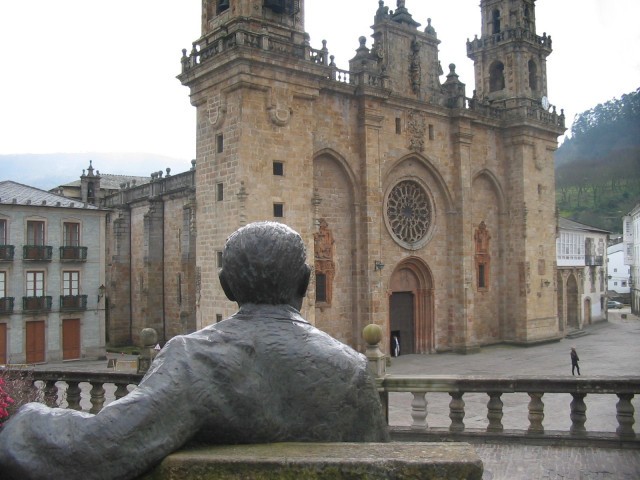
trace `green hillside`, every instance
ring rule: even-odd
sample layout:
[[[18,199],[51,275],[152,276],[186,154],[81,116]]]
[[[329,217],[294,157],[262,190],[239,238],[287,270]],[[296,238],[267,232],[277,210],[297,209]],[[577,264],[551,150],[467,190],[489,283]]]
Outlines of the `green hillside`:
[[[622,227],[622,219],[640,200],[640,89],[599,105],[578,115],[571,129],[571,137],[564,141],[556,153],[556,197],[557,207],[561,216],[620,234]]]

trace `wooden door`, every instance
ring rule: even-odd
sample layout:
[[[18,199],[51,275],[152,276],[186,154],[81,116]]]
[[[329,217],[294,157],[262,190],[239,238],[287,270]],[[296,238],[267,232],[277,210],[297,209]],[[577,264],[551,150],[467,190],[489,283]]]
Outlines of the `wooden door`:
[[[414,303],[414,296],[412,292],[394,292],[390,298],[390,328],[392,335],[396,335],[400,344],[400,354],[411,354],[415,352]]]
[[[0,326],[0,365],[5,365],[7,362],[7,323],[1,323]]]
[[[41,363],[45,362],[45,321],[31,321],[26,323],[26,363]]]
[[[63,332],[62,336],[63,342],[63,360],[76,359],[80,358],[80,319],[63,319]]]

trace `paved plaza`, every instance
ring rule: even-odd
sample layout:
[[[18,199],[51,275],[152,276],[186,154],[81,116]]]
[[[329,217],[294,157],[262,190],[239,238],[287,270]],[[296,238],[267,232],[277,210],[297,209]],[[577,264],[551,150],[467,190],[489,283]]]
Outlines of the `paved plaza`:
[[[483,376],[526,375],[551,377],[571,375],[570,349],[573,345],[579,354],[581,373],[585,376],[640,376],[640,319],[630,314],[628,309],[609,312],[609,321],[597,323],[585,329],[586,334],[552,343],[531,347],[500,345],[483,348],[479,353],[471,354],[410,355],[394,358],[387,372],[391,374],[420,375],[479,375]],[[541,446],[509,444],[485,444],[474,446],[485,467],[484,479],[489,480],[635,480],[640,479],[640,450]],[[585,425],[588,430],[614,432],[617,425],[615,414],[616,397],[608,395],[588,395],[585,401],[587,408],[587,421]],[[546,430],[568,430],[571,424],[569,416],[570,394],[546,395],[542,398],[545,404],[544,426]],[[528,424],[527,413],[528,396],[524,394],[503,395],[505,428],[526,429]],[[450,399],[447,394],[427,394],[429,426],[446,428],[450,423],[448,405]],[[464,398],[466,406],[465,425],[470,428],[486,428],[486,408],[487,396],[466,394]],[[411,394],[393,394],[390,400],[390,424],[395,425],[410,425]],[[636,412],[640,411],[640,398],[636,396],[633,402]]]
[[[525,375],[552,377],[571,375],[570,347],[575,346],[579,354],[581,373],[585,376],[640,376],[640,319],[630,314],[628,309],[609,312],[609,320],[586,327],[584,335],[564,339],[558,342],[529,347],[499,345],[482,348],[479,353],[464,355],[450,353],[434,355],[407,355],[394,358],[388,370],[388,374],[421,375],[484,375],[488,376]],[[640,480],[640,450],[626,449],[540,446],[509,444],[484,444],[474,446],[485,466],[484,480]],[[587,395],[587,430],[614,432],[617,425],[615,418],[615,396],[603,395]],[[571,423],[569,416],[570,395],[544,395],[545,411],[544,426],[546,430],[568,430]],[[529,397],[525,394],[503,395],[504,409],[503,423],[506,429],[526,429]],[[466,415],[464,421],[467,428],[483,428],[486,424],[486,394],[468,395],[464,396]],[[428,393],[428,426],[446,428],[449,424],[448,395]],[[395,425],[410,425],[411,394],[392,394],[390,400],[390,424]],[[105,371],[108,363],[104,361],[83,361],[41,365],[43,369],[67,368],[77,370]],[[636,412],[640,411],[640,398],[636,397],[633,402]]]

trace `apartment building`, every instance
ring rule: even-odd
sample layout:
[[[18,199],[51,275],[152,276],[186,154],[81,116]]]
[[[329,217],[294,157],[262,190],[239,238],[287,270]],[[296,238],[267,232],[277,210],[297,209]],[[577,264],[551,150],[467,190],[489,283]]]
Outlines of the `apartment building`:
[[[106,211],[94,206],[12,181],[1,181],[0,186],[0,364],[42,363],[50,361],[67,360],[104,355],[105,349],[105,311],[104,307],[105,277],[104,246]]]

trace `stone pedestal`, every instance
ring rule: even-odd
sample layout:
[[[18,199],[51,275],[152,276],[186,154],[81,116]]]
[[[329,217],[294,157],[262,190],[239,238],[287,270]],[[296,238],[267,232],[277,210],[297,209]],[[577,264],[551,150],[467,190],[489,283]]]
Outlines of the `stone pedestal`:
[[[308,480],[334,480],[360,478],[369,480],[404,479],[418,480],[425,479],[482,479],[483,465],[472,446],[465,443],[410,443],[392,442],[388,443],[292,443],[195,447],[182,450],[167,457],[155,469],[143,476],[140,480],[179,480],[188,479],[211,480],[276,480],[285,479]]]

